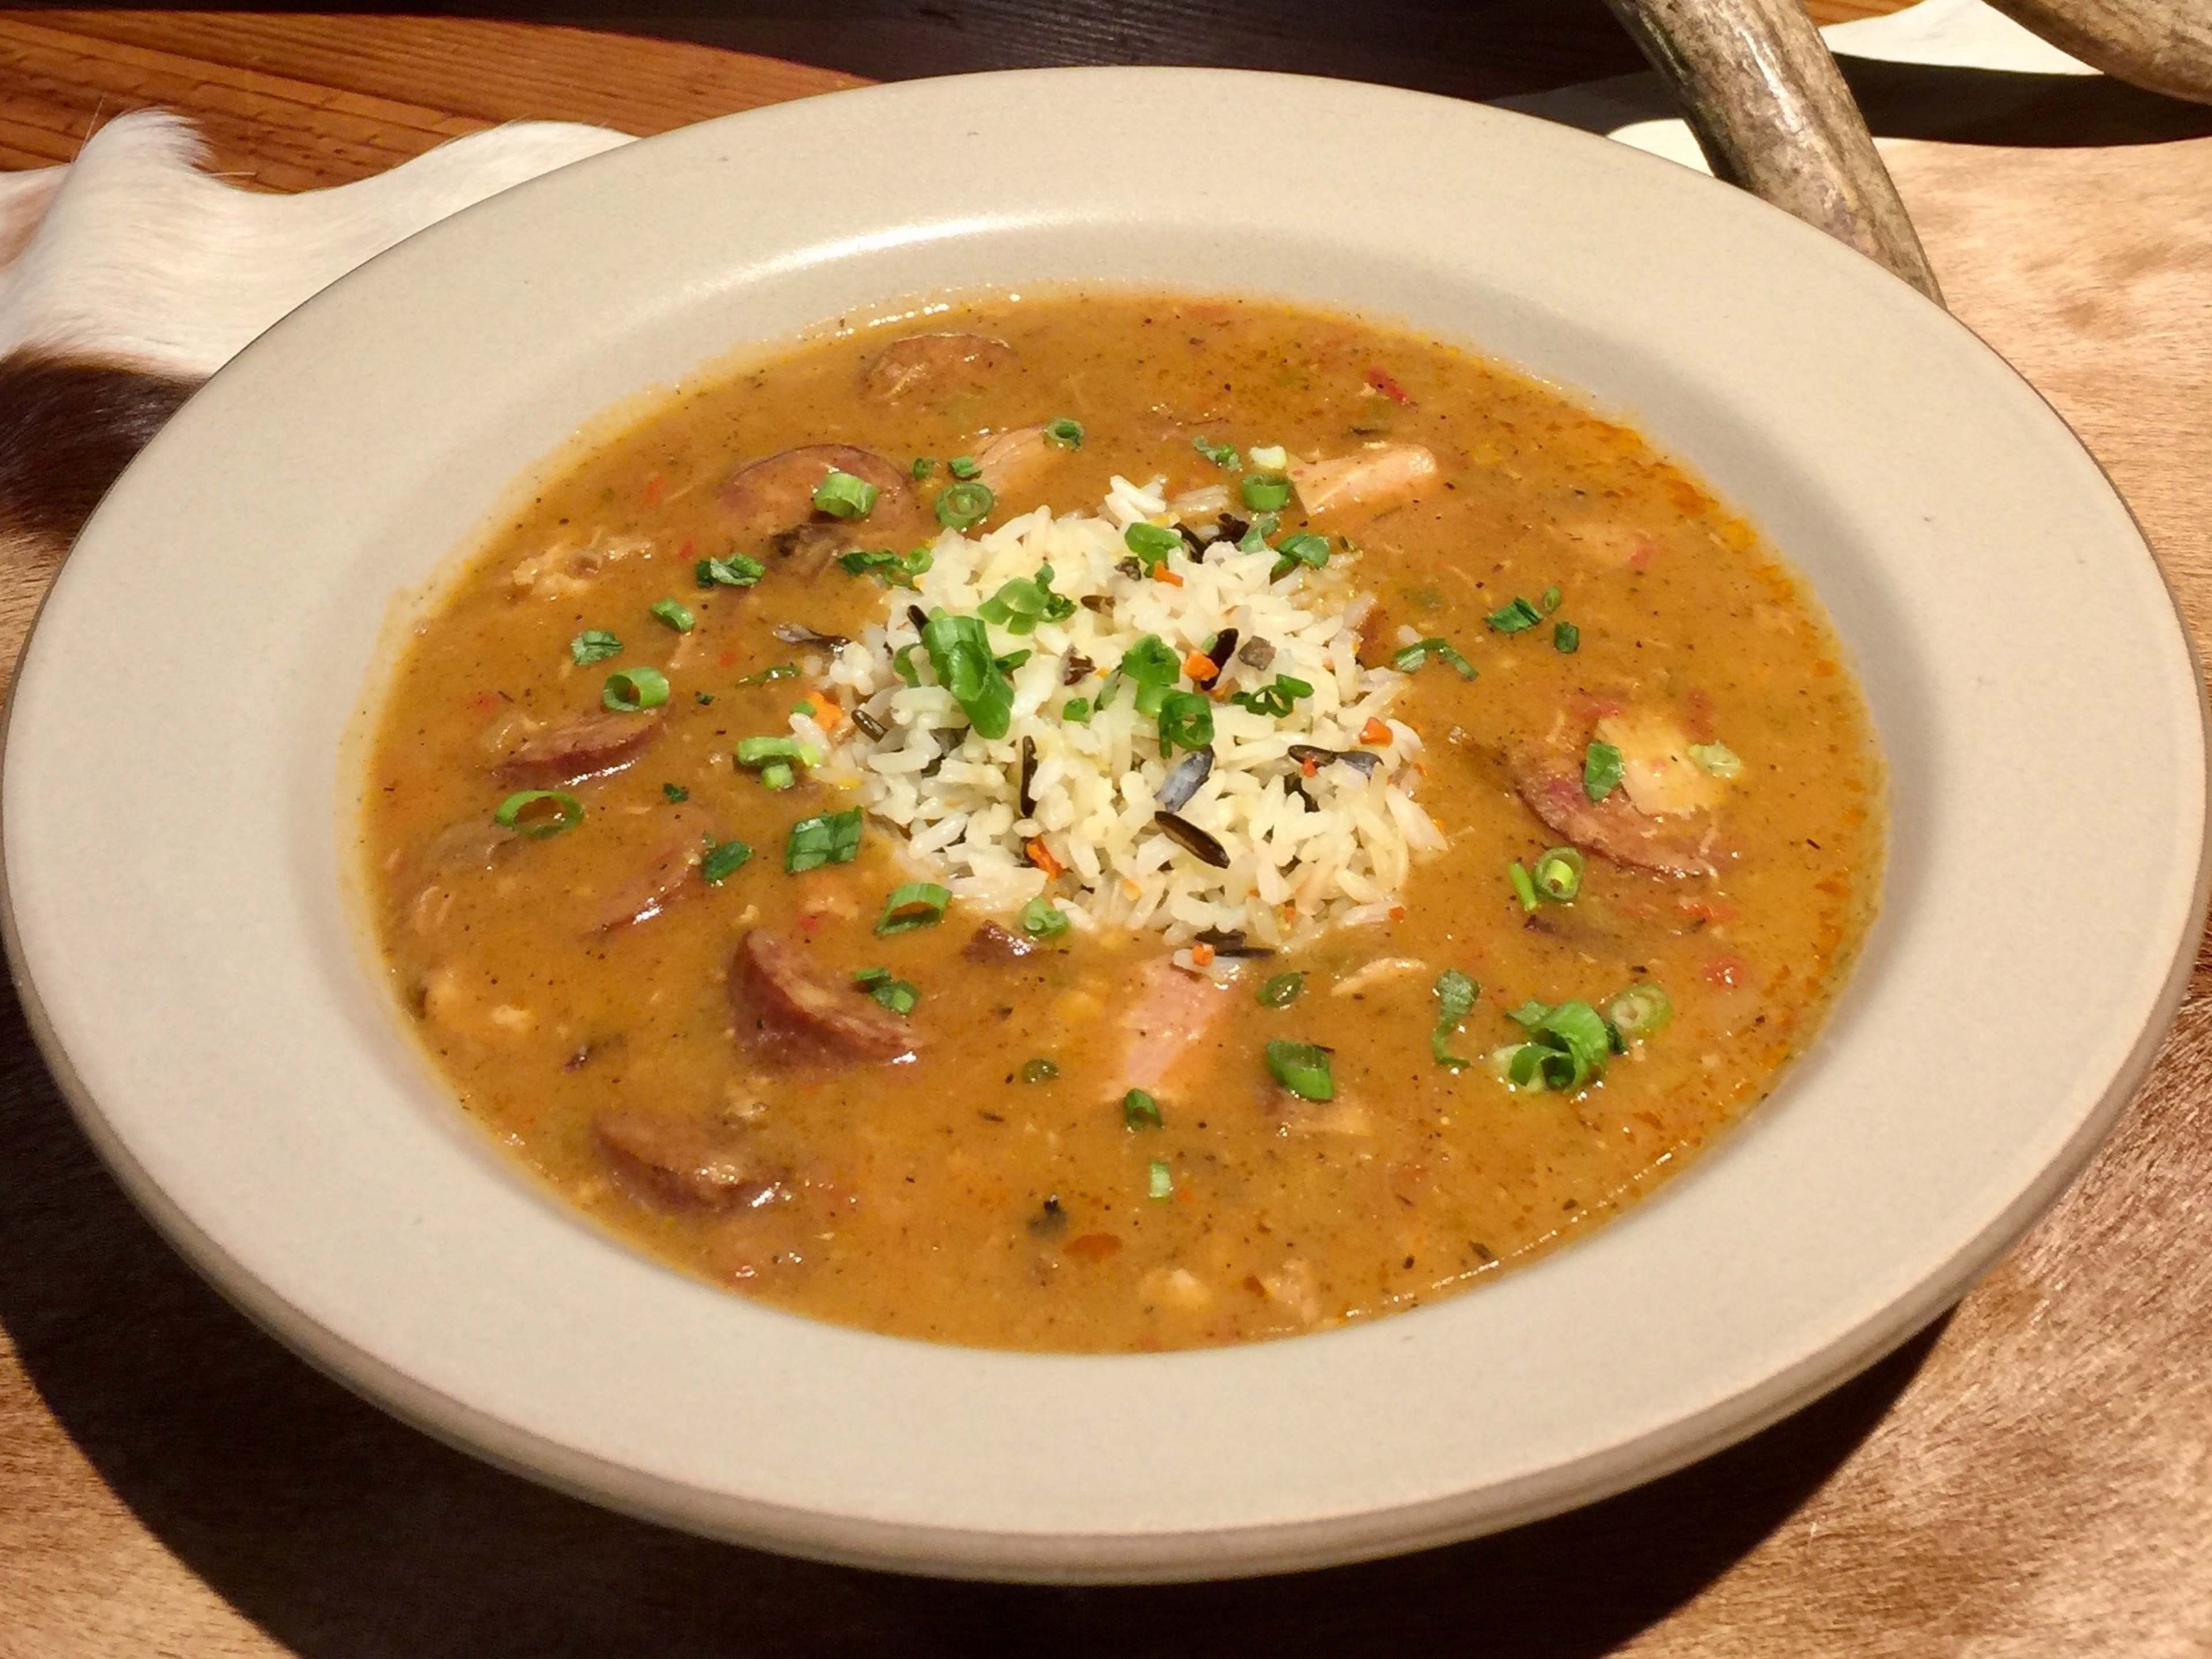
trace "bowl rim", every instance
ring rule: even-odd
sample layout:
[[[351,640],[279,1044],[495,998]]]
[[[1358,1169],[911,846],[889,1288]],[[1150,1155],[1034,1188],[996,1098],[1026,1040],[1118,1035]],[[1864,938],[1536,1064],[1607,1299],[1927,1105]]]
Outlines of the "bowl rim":
[[[2150,1063],[2186,981],[2207,892],[2205,716],[2202,678],[2169,592],[2123,505],[2054,411],[1969,332],[1878,269],[1764,205],[1650,157],[1524,118],[1421,94],[1292,76],[1149,69],[1015,71],[854,90],[724,118],[582,162],[445,222],[340,283],[249,348],[156,439],[95,516],[40,612],[10,702],[0,789],[6,947],[34,1035],[86,1132],[134,1199],[187,1258],[259,1323],[337,1378],[432,1433],[516,1471],[632,1513],[769,1547],[861,1564],[984,1576],[1096,1579],[1213,1576],[1309,1565],[1422,1546],[1536,1517],[1649,1479],[1757,1430],[1889,1351],[1955,1297],[2071,1181]],[[971,143],[1033,131],[1048,112],[1140,147],[1133,123],[1195,100],[1299,150],[1269,109],[1284,102],[1351,120],[1401,161],[1448,131],[1474,156],[1437,161],[1436,176],[1507,215],[1511,191],[1567,180],[1608,195],[1603,211],[1649,232],[1652,203],[1843,310],[1881,318],[1933,351],[2030,439],[2106,550],[2132,558],[2112,632],[2142,653],[2127,662],[2165,720],[2162,760],[2194,759],[2171,805],[2180,817],[2149,935],[2089,1081],[2074,1079],[2025,1179],[2014,1172],[1941,1261],[1922,1260],[1753,1380],[1470,1488],[1392,1498],[1402,1466],[1341,1475],[1332,1493],[1297,1488],[1280,1466],[1255,1477],[1262,1491],[1163,1494],[1164,1525],[1024,1524],[1017,1490],[1000,1528],[930,1519],[926,1499],[874,1514],[848,1502],[817,1506],[672,1474],[665,1458],[611,1456],[518,1408],[512,1394],[489,1407],[288,1292],[280,1266],[154,1127],[147,1076],[118,1070],[114,1053],[149,1040],[125,1030],[122,1008],[85,990],[96,940],[112,970],[123,918],[73,890],[88,810],[61,737],[104,729],[70,700],[103,601],[158,525],[190,544],[227,510],[190,477],[242,430],[269,440],[272,416],[248,417],[252,401],[298,398],[381,343],[423,285],[478,269],[463,309],[515,275],[515,250],[569,227],[635,225],[639,204],[683,198],[750,148],[784,154],[864,133],[921,143],[951,120]],[[1426,1349],[1434,1314],[1567,1276],[1540,1263],[1474,1296],[1344,1333],[1229,1351],[1226,1371],[1372,1375],[1397,1346]],[[815,1327],[742,1304],[724,1322],[838,1365],[888,1364],[913,1345]],[[1218,1383],[1223,1355],[1068,1358],[930,1350],[992,1380],[1158,1365]],[[1551,1260],[1580,1261],[1630,1225],[1628,1218]],[[641,1266],[616,1251],[592,1270],[627,1285]],[[1679,1214],[1695,1176],[1637,1208]],[[1711,279],[1748,307],[1750,279],[1734,271]],[[1671,244],[1658,250],[1670,282],[1694,265]],[[860,234],[848,261],[860,270],[883,249]],[[698,1310],[679,1295],[655,1302],[655,1317]],[[332,443],[332,433],[302,418],[301,446]],[[979,212],[969,236],[1016,234]],[[872,1467],[900,1474],[890,1448],[875,1446]],[[1401,1346],[1391,1335],[1415,1318],[1430,1322]],[[210,584],[243,580],[210,558]],[[1772,1139],[1755,1121],[1730,1142]],[[1293,1489],[1266,1515],[1271,1480]],[[197,1058],[219,1073],[238,1061],[214,1053]],[[1772,310],[1739,320],[1774,331]]]

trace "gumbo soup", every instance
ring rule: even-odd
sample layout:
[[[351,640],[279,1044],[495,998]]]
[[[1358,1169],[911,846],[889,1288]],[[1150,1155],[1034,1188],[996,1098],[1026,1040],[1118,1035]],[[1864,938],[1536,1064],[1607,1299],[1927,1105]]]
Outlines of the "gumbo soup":
[[[916,1338],[1060,1351],[1176,1347],[1304,1332],[1431,1301],[1579,1234],[1640,1197],[1759,1100],[1810,1038],[1870,919],[1881,862],[1880,770],[1862,700],[1816,603],[1758,535],[1636,434],[1462,349],[1351,319],[1259,301],[1064,292],[961,305],[833,333],[678,392],[543,485],[414,629],[382,696],[359,820],[362,859],[391,987],[465,1109],[578,1208],[671,1264],[792,1310]]]

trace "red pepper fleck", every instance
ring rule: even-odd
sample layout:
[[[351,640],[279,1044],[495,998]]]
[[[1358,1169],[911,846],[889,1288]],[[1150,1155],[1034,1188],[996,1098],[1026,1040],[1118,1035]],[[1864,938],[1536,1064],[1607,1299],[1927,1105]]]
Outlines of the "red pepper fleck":
[[[1732,956],[1719,956],[1709,960],[1704,969],[1704,976],[1709,985],[1720,989],[1735,988],[1748,984],[1751,977],[1751,969],[1741,958]]]
[[[665,480],[662,474],[656,472],[649,476],[641,490],[642,502],[648,507],[659,504],[664,492]]]
[[[1401,406],[1413,407],[1413,401],[1401,384],[1385,370],[1378,367],[1370,367],[1366,372],[1366,382],[1372,388]]]

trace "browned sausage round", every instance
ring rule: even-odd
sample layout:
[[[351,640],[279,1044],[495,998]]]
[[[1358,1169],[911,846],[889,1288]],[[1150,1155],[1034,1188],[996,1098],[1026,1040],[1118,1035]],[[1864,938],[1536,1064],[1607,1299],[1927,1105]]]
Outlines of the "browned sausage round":
[[[660,720],[657,714],[611,712],[583,714],[528,736],[495,766],[495,775],[503,782],[524,787],[553,787],[617,770],[641,755],[659,734]]]
[[[883,402],[897,402],[911,398],[927,402],[981,389],[997,372],[1015,361],[1014,350],[1004,342],[975,333],[945,331],[909,336],[893,342],[866,363],[860,379],[864,395]]]
[[[763,1169],[741,1131],[720,1129],[687,1118],[633,1109],[602,1109],[592,1123],[599,1150],[625,1187],[639,1197],[667,1207],[726,1211],[758,1208],[784,1196],[785,1172]]]
[[[907,1021],[854,989],[819,978],[800,952],[761,928],[746,933],[732,959],[729,988],[738,1041],[766,1062],[789,1066],[831,1065],[898,1060],[914,1053],[920,1045]]]
[[[844,533],[847,545],[873,545],[889,537],[887,544],[902,546],[921,530],[919,508],[905,474],[871,451],[848,445],[820,443],[787,450],[750,463],[738,470],[721,485],[721,499],[741,538],[763,538],[813,522]],[[816,514],[814,492],[831,471],[843,471],[875,486],[880,493],[868,519],[848,521]]]
[[[596,906],[589,931],[604,933],[649,920],[688,893],[704,885],[693,876],[708,845],[716,838],[714,823],[707,811],[695,805],[682,805],[665,811],[657,808],[656,836],[641,866]]]
[[[1516,793],[1542,822],[1576,847],[1626,866],[1679,876],[1716,874],[1711,856],[1714,830],[1709,815],[1702,812],[1681,820],[1656,818],[1637,810],[1618,789],[1601,802],[1591,802],[1583,786],[1579,763],[1569,755],[1547,749],[1525,749],[1509,757],[1509,773]]]

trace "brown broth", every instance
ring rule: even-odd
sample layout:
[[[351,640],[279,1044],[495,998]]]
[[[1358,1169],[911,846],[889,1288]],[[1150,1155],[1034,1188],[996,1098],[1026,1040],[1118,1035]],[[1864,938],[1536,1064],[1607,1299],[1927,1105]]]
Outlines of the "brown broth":
[[[922,325],[995,336],[1016,354],[982,388],[930,406],[863,399],[856,379],[898,328],[843,331],[696,385],[575,464],[497,532],[405,646],[377,727],[360,834],[392,988],[465,1109],[575,1206],[665,1261],[794,1310],[898,1334],[996,1346],[1080,1351],[1174,1347],[1291,1334],[1428,1302],[1580,1233],[1648,1191],[1762,1097],[1811,1036],[1872,915],[1881,857],[1881,772],[1860,693],[1812,596],[1749,528],[1633,432],[1464,350],[1367,323],[1265,302],[1069,293],[962,305]],[[1333,456],[1380,437],[1432,450],[1442,486],[1359,528],[1359,581],[1398,623],[1456,642],[1480,672],[1472,683],[1431,664],[1395,706],[1428,739],[1419,797],[1453,844],[1413,874],[1400,920],[1336,933],[1247,971],[1228,1017],[1177,1072],[1158,1128],[1124,1123],[1121,1012],[1158,939],[1059,939],[1016,964],[980,967],[961,955],[980,916],[878,939],[870,926],[902,872],[878,833],[854,864],[790,877],[780,860],[789,824],[842,804],[815,784],[775,794],[729,762],[738,738],[781,731],[804,681],[738,682],[804,654],[768,634],[777,621],[847,633],[882,615],[883,588],[836,568],[808,581],[775,568],[750,592],[696,587],[693,562],[732,547],[717,488],[738,463],[803,443],[848,442],[906,461],[971,451],[987,432],[1061,416],[1088,432],[1022,500],[1089,510],[1115,472],[1180,489],[1220,480],[1191,435]],[[1735,750],[1744,768],[1715,817],[1728,856],[1717,878],[1668,878],[1590,857],[1580,899],[1524,913],[1506,872],[1559,842],[1513,792],[1501,756],[1611,702],[1658,710]],[[736,940],[755,925],[792,936],[841,974],[880,963],[922,991],[910,1020],[927,1045],[912,1063],[773,1076],[736,1042],[726,985]],[[521,726],[596,710],[608,669],[658,664],[673,687],[656,743],[625,769],[574,786],[586,823],[479,866],[450,856],[510,791],[491,769]],[[1487,1066],[1522,1002],[1599,998],[1639,981],[1666,988],[1675,1018],[1578,1094],[1512,1092]],[[611,1107],[722,1125],[782,1182],[759,1203],[722,1212],[656,1202],[611,1171],[592,1125]],[[673,783],[716,839],[750,842],[753,860],[717,886],[693,877],[651,920],[598,933],[591,920],[667,839]],[[1340,1099],[1322,1113],[1285,1103],[1257,1055],[1279,1036],[1331,1047]],[[645,538],[565,595],[518,597],[513,572],[550,546]],[[1450,1045],[1466,1070],[1435,1062],[1436,975],[1453,966],[1480,980],[1483,996]],[[1558,584],[1580,649],[1555,650],[1551,624],[1504,636],[1484,618]],[[618,633],[620,657],[580,668],[568,642],[585,628]],[[1253,988],[1293,969],[1309,975],[1291,1007],[1262,1008]],[[647,613],[672,596],[699,619],[680,637]],[[1335,994],[1364,965],[1399,957],[1420,964]],[[1147,1195],[1152,1164],[1171,1171],[1171,1198]],[[1056,1079],[1024,1082],[1031,1059],[1051,1059]]]

